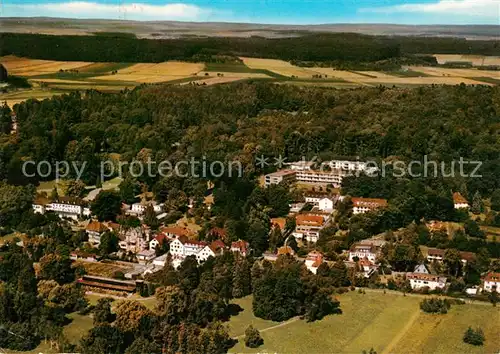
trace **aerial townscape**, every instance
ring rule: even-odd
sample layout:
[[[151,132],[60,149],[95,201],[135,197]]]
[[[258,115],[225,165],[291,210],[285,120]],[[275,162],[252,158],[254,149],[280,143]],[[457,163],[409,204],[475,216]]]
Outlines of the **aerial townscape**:
[[[415,354],[500,353],[500,202],[500,49],[499,2],[430,0],[408,4],[401,0],[360,4],[311,0],[304,6],[291,1],[247,2],[214,0],[209,9],[202,0],[187,3],[69,2],[62,1],[20,4],[7,0],[0,22],[0,353],[166,354],[277,353]]]

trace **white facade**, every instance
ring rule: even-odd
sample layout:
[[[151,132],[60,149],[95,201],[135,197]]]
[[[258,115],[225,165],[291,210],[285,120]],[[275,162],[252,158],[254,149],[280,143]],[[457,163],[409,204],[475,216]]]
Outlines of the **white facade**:
[[[45,211],[52,211],[62,218],[70,218],[76,220],[83,215],[90,216],[91,213],[89,208],[82,205],[84,204],[74,201],[55,201],[50,203],[45,206]]]
[[[408,273],[407,277],[410,281],[410,285],[412,289],[419,289],[427,287],[431,290],[439,289],[443,289],[446,285],[446,278],[438,276],[426,274],[412,273]]]
[[[484,290],[490,292],[494,290],[498,293],[500,293],[500,273],[494,273],[492,272],[487,274],[487,275],[484,279],[484,283],[483,288]]]
[[[196,257],[199,263],[206,261],[209,257],[215,257],[215,254],[209,246],[207,244],[196,256]]]
[[[44,205],[36,204],[32,204],[32,206],[34,213],[45,214],[45,210],[46,210]]]
[[[349,261],[353,262],[355,257],[356,257],[360,260],[364,259],[365,258],[369,260],[371,262],[375,262],[377,257],[376,247],[372,245],[368,244],[367,245],[359,244],[358,245],[354,245],[352,246],[350,251],[349,252]]]
[[[333,207],[334,203],[332,199],[328,198],[322,198],[318,203],[318,208],[322,211],[329,212],[333,211]]]
[[[155,251],[149,250],[143,250],[136,255],[137,259],[141,265],[151,261],[152,260],[156,257]]]
[[[469,209],[470,207],[468,203],[455,203],[454,206],[455,209]]]
[[[265,175],[265,186],[268,186],[274,184],[279,184],[283,182],[290,183],[290,184],[295,182],[296,178],[296,172],[291,170],[283,170],[281,171],[277,171],[277,172]]]
[[[337,170],[327,171],[303,170],[296,170],[296,181],[311,184],[331,184],[335,187],[340,187],[345,172]]]

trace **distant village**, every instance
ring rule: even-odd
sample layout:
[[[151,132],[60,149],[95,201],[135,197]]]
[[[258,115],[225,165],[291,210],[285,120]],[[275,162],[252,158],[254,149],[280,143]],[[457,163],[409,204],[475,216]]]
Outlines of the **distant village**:
[[[78,282],[90,289],[101,289],[122,294],[135,291],[135,282],[142,281],[170,263],[176,269],[188,256],[194,256],[200,265],[211,257],[217,257],[227,252],[237,252],[243,256],[252,255],[274,263],[280,255],[289,255],[303,261],[308,270],[315,274],[323,263],[332,264],[340,260],[354,277],[361,279],[360,284],[375,277],[386,286],[392,282],[406,282],[412,291],[444,291],[449,284],[447,277],[440,272],[445,255],[446,249],[426,248],[421,262],[410,272],[395,272],[384,263],[383,248],[388,243],[382,234],[353,243],[348,250],[344,250],[338,259],[333,260],[315,248],[323,230],[331,226],[339,204],[350,201],[353,215],[369,213],[388,207],[388,200],[340,195],[339,190],[343,177],[354,172],[367,172],[367,164],[359,161],[330,161],[328,171],[319,171],[313,168],[313,162],[288,163],[285,169],[263,176],[263,186],[268,187],[274,185],[286,185],[291,187],[300,184],[308,187],[301,190],[301,198],[289,204],[290,210],[288,217],[272,218],[270,235],[276,231],[287,237],[283,245],[277,248],[275,252],[265,252],[261,255],[254,254],[249,242],[243,240],[229,241],[224,228],[215,227],[207,231],[201,241],[198,236],[198,229],[181,221],[171,224],[161,222],[166,215],[163,204],[142,197],[141,201],[130,205],[122,204],[122,213],[142,221],[147,208],[153,209],[160,225],[155,231],[144,223],[129,228],[112,221],[99,221],[94,218],[90,204],[96,193],[91,193],[84,199],[65,197],[50,200],[45,196],[38,196],[33,204],[34,213],[56,213],[59,217],[72,221],[75,229],[86,233],[88,240],[86,249],[76,249],[71,252],[71,260],[79,262],[97,263],[106,262],[125,262],[132,265],[121,279],[88,275],[83,276]],[[490,272],[481,276],[481,284],[466,289],[466,294],[473,296],[483,292],[500,291],[500,273]],[[104,257],[97,252],[103,235],[110,232],[115,233],[119,239],[117,251]],[[468,211],[470,203],[458,192],[453,192],[454,208]],[[460,252],[460,260],[464,266],[476,260],[476,254],[471,252]],[[426,226],[431,230],[446,230],[446,223],[429,221]],[[209,211],[214,200],[208,196],[205,200],[205,207]],[[293,219],[293,228],[289,229],[288,221]]]

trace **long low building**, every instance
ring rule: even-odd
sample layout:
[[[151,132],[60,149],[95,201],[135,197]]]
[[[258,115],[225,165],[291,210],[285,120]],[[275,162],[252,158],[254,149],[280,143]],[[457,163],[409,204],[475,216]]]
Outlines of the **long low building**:
[[[120,280],[109,278],[96,276],[84,275],[82,278],[78,279],[78,283],[82,285],[116,291],[125,292],[135,292],[137,285],[135,281],[128,281]]]
[[[423,273],[407,273],[407,279],[409,279],[411,288],[414,289],[419,289],[427,287],[431,290],[434,290],[438,288],[442,289],[446,286],[447,278],[441,276]]]

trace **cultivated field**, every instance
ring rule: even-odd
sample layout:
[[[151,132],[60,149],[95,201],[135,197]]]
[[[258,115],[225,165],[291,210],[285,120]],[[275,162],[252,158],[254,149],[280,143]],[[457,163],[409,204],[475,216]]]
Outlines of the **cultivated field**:
[[[494,56],[470,55],[443,54],[434,54],[433,56],[436,58],[439,64],[444,64],[448,62],[470,62],[474,66],[481,66],[500,65],[500,57]]]
[[[253,58],[241,57],[241,58],[246,66],[252,69],[268,70],[283,76],[291,77],[294,76],[300,78],[306,78],[310,79],[314,75],[320,74],[317,72],[308,68],[304,68],[295,66],[286,61],[271,59]]]
[[[123,81],[143,83],[151,83],[166,82],[185,78],[196,75],[199,72],[204,69],[204,64],[199,63],[173,62],[167,62],[155,64],[153,63],[146,63],[136,64],[121,70],[119,70],[117,74],[100,76],[93,78],[96,80],[119,81]]]
[[[394,85],[398,86],[411,85],[429,85],[434,84],[457,85],[463,83],[469,85],[492,85],[492,84],[467,78],[461,77],[449,77],[412,77],[400,78],[396,77],[380,78],[367,78],[360,81],[365,84],[374,85]]]
[[[239,343],[229,351],[248,353],[266,352],[293,353],[360,353],[364,350],[369,351],[372,347],[379,353],[482,353],[496,353],[500,348],[500,344],[496,336],[500,330],[500,310],[488,304],[470,304],[453,307],[447,315],[431,315],[422,313],[419,308],[421,297],[379,292],[371,292],[367,290],[366,294],[351,292],[339,296],[343,314],[328,316],[322,320],[310,323],[297,319],[293,319],[283,323],[277,323],[256,318],[251,314],[251,297],[234,301],[245,309],[239,315],[232,318],[229,323],[231,334],[239,339]],[[486,341],[484,347],[473,347],[462,342],[462,336],[468,326],[481,327],[485,333]],[[244,347],[244,330],[250,323],[259,328],[265,344],[255,350]]]
[[[55,73],[59,72],[61,70],[73,70],[92,64],[88,62],[74,62],[54,61],[20,58],[13,56],[0,57],[0,62],[5,66],[9,74],[28,77],[32,76]]]
[[[451,77],[459,77],[463,78],[476,77],[490,77],[500,79],[500,71],[487,70],[469,69],[457,69],[451,68],[431,67],[411,66],[410,70],[418,71],[431,76],[438,77],[444,77],[442,76]]]

